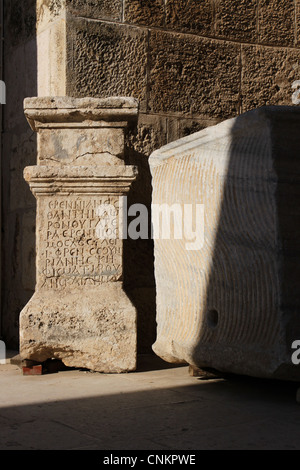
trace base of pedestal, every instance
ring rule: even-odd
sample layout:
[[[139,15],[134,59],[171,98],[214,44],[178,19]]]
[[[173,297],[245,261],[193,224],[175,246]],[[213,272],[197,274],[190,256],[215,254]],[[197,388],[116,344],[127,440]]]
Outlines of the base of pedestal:
[[[49,359],[59,359],[68,367],[82,368],[105,373],[118,373],[134,371],[136,367],[137,347],[137,317],[136,310],[122,289],[122,282],[112,282],[95,287],[79,289],[76,293],[65,290],[41,290],[36,292],[20,314],[20,354],[22,358],[39,362],[43,362]]]

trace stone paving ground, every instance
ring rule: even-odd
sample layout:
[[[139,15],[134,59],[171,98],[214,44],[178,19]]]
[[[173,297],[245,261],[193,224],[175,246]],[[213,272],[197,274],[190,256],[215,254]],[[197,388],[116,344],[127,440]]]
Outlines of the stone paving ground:
[[[149,450],[153,451],[192,450],[300,450],[300,405],[296,402],[297,383],[279,382],[236,376],[205,379],[190,376],[187,366],[172,366],[153,356],[141,356],[139,360],[138,372],[118,375],[107,375],[81,370],[68,370],[40,376],[23,376],[20,368],[12,364],[0,365],[0,450]]]

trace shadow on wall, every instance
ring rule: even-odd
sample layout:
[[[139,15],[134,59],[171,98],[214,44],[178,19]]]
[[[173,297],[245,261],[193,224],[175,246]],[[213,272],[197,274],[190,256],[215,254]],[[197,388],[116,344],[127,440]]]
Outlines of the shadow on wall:
[[[156,338],[156,293],[154,273],[154,245],[151,236],[151,212],[152,192],[151,177],[148,159],[145,155],[137,151],[132,146],[128,146],[126,150],[127,158],[127,164],[134,165],[138,168],[138,178],[133,184],[128,196],[128,207],[134,204],[142,204],[146,206],[148,210],[148,238],[134,240],[129,238],[124,241],[124,290],[135,307],[137,311],[137,346],[139,354],[153,353],[152,346]],[[128,216],[128,225],[132,219]]]
[[[199,364],[213,363],[216,368],[257,375],[274,372],[273,368],[280,357],[288,360],[287,371],[292,375],[291,346],[293,341],[300,338],[300,290],[299,286],[300,272],[299,254],[300,222],[299,196],[300,168],[299,152],[300,146],[299,130],[300,113],[289,111],[285,115],[282,107],[271,107],[255,116],[253,123],[249,114],[239,116],[232,130],[231,144],[224,183],[220,182],[223,195],[206,296],[206,303],[197,345],[193,353],[194,361]]]
[[[6,103],[3,109],[2,164],[2,281],[1,291],[2,297],[1,335],[5,341],[8,348],[17,349],[19,338],[19,314],[32,295],[35,287],[35,200],[23,178],[23,170],[26,166],[36,164],[36,136],[30,128],[24,116],[23,105],[24,97],[37,96],[37,56],[36,33],[36,0],[4,0],[4,78],[7,96]]]

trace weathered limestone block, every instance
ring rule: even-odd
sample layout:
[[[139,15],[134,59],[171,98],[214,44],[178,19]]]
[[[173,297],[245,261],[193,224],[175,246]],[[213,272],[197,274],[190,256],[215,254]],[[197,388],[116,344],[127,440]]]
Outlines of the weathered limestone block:
[[[211,39],[194,35],[187,36],[171,34],[164,31],[152,30],[149,39],[150,51],[150,63],[149,78],[150,88],[148,105],[151,111],[155,113],[179,113],[179,115],[217,118],[225,118],[237,114],[238,108],[240,88],[240,47],[237,43],[221,42]],[[184,88],[185,93],[181,93]]]
[[[146,110],[147,86],[148,32],[144,29],[118,23],[114,24],[103,21],[90,21],[89,19],[72,17],[67,20],[67,56],[73,67],[68,69],[67,76],[68,85],[67,90],[69,94],[80,97],[85,96],[107,97],[112,96],[133,96],[139,100],[141,112]]]
[[[259,42],[261,43],[285,46],[294,46],[295,40],[295,10],[298,2],[294,3],[293,0],[263,0],[259,2],[258,11],[258,22]],[[274,28],[274,24],[276,24],[277,28]]]
[[[121,231],[123,224],[122,197],[126,195],[137,175],[135,167],[124,165],[124,130],[129,121],[137,117],[138,106],[136,100],[124,98],[96,99],[46,98],[25,99],[25,113],[32,128],[38,132],[38,165],[25,168],[24,176],[37,200],[36,237],[36,286],[35,293],[20,315],[20,353],[23,359],[42,361],[49,359],[61,359],[66,366],[81,367],[108,373],[130,371],[136,369],[136,310],[123,291],[123,244]]]
[[[256,0],[218,0],[215,4],[215,20],[216,36],[231,39],[253,42],[257,41],[257,4]]]
[[[92,19],[105,19],[121,21],[122,17],[122,4],[123,0],[65,0],[66,9],[71,15],[75,16],[79,16]]]
[[[299,61],[300,55],[299,49],[271,48],[258,45],[248,45],[246,44],[241,46],[242,60],[242,74],[241,91],[243,112],[263,106],[267,103],[270,105],[291,105],[292,83],[299,78],[300,70],[300,65]]]
[[[37,100],[25,99],[25,114],[33,130],[38,131],[38,164],[63,165],[61,164],[83,165],[124,164],[124,131],[129,121],[136,117],[137,111],[137,101],[133,99],[121,98],[108,98],[102,99],[58,97],[54,98],[41,98]]]
[[[155,272],[157,291],[157,340],[152,349],[161,357],[170,362],[185,362],[198,368],[209,367],[223,371],[260,377],[299,380],[300,366],[293,363],[293,343],[300,339],[300,229],[299,190],[300,109],[295,107],[264,107],[206,129],[161,148],[151,155],[150,164],[153,180],[153,209],[167,203],[174,215],[174,234],[164,239],[161,235],[163,225],[154,224],[155,248]],[[185,229],[192,221],[194,233]],[[198,204],[203,210],[203,218],[197,211]],[[193,217],[189,217],[188,206],[192,207]],[[178,231],[181,225],[183,237]]]
[[[149,25],[154,26],[163,27],[165,22],[165,0],[153,0],[149,1],[139,0],[125,0],[124,7],[124,13],[125,21],[129,23],[133,23],[145,25]]]
[[[196,0],[166,0],[166,26],[170,29],[191,32],[195,33],[212,35],[214,32],[214,5],[212,0],[203,0],[200,2]]]

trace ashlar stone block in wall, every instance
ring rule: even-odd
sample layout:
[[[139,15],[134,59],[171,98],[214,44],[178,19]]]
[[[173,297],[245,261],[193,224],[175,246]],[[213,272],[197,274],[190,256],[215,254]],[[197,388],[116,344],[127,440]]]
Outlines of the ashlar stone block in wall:
[[[296,49],[266,47],[262,46],[242,45],[242,52],[241,98],[244,112],[265,105],[288,105],[292,104],[292,84],[300,75],[300,50]]]
[[[214,0],[166,0],[165,4],[166,6],[166,27],[174,31],[190,32],[192,33],[213,35],[214,31]]]
[[[257,0],[218,0],[214,2],[215,8],[215,33],[217,37],[222,37],[235,40],[249,42],[256,42],[257,38],[257,12],[258,4]]]
[[[295,40],[295,8],[297,8],[297,3],[292,0],[260,0],[258,7],[258,19],[259,41],[260,43],[269,44],[280,46],[294,46]]]
[[[129,122],[137,118],[138,105],[136,100],[128,98],[115,98],[103,99],[56,97],[52,98],[34,98],[25,100],[25,114],[33,130],[38,133],[38,165],[24,168],[24,176],[37,200],[36,235],[36,282],[35,293],[20,315],[20,353],[23,358],[42,362],[48,359],[60,359],[68,366],[85,368],[101,372],[127,372],[135,369],[137,349],[136,310],[123,289],[123,201],[137,175],[136,167],[124,164],[125,129]]]
[[[202,368],[207,367],[238,374],[300,381],[300,368],[292,360],[294,342],[300,340],[300,248],[299,244],[300,230],[299,190],[300,160],[299,154],[300,142],[300,109],[296,107],[263,107],[206,129],[161,148],[150,156],[150,166],[153,180],[153,207],[165,205],[170,210],[157,222],[157,215],[153,217],[155,245],[155,273],[157,292],[157,339],[152,349],[166,361],[178,363],[183,362]],[[173,230],[163,236],[162,228],[169,222]]]

